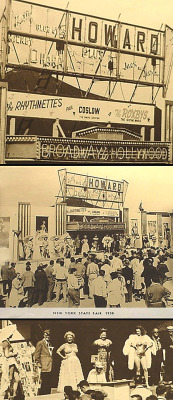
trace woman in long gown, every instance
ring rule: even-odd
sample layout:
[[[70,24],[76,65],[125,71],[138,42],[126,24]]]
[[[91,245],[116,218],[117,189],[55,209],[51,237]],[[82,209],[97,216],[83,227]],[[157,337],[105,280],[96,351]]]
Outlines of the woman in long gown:
[[[85,252],[87,254],[89,252],[89,248],[88,239],[86,235],[84,235],[84,237],[81,242],[82,244],[82,248],[81,250],[82,256]]]
[[[77,390],[77,385],[80,381],[84,379],[81,364],[78,357],[77,358],[78,349],[77,345],[74,342],[75,337],[74,333],[69,331],[64,335],[64,339],[67,341],[63,345],[58,348],[57,353],[62,359],[60,370],[58,386],[58,391],[60,392],[64,392],[64,387],[67,386],[71,386],[73,390]]]
[[[111,364],[111,350],[112,342],[107,337],[107,330],[103,328],[104,329],[100,329],[100,335],[99,339],[95,340],[93,343],[93,345],[96,349],[98,357],[98,361],[102,363],[103,367],[103,369],[106,375],[107,381],[113,381],[114,379],[114,373],[113,368]]]

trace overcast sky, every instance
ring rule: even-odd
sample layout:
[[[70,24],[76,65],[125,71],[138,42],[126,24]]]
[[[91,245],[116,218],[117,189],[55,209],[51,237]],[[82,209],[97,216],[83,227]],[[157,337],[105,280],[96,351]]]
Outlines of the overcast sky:
[[[173,207],[173,167],[171,166],[114,166],[67,166],[68,171],[106,178],[118,180],[126,179],[129,183],[126,199],[125,206],[131,208],[131,210],[138,211],[139,204],[142,199],[144,209],[148,211],[172,211]],[[64,167],[50,166],[31,166],[29,167],[1,166],[0,171],[0,205],[17,205],[17,201],[26,201],[30,202],[34,205],[47,206],[52,206],[55,202],[55,197],[58,193],[59,186],[58,181],[57,170]]]
[[[89,0],[85,1],[77,0],[35,0],[32,2],[39,4],[52,6],[60,8],[66,8],[68,5],[68,9],[73,11],[77,11],[103,17],[117,20],[118,16],[121,21],[151,27],[158,29],[160,28],[162,24],[167,24],[173,27],[173,22],[172,18],[173,12],[173,0],[120,0],[122,1],[114,0],[106,0],[106,2],[102,0]],[[3,9],[6,0],[0,0],[0,9]]]

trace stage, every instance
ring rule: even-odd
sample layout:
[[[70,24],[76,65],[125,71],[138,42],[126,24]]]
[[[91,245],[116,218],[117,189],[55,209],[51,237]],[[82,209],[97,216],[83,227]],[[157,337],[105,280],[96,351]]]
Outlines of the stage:
[[[112,382],[102,383],[92,383],[90,384],[90,388],[96,390],[102,390],[106,393],[109,400],[129,400],[130,396],[130,386],[131,380],[127,380],[126,379],[122,380],[117,380]],[[25,397],[25,400],[64,400],[64,393],[58,393],[54,387],[51,391],[52,393],[47,395],[43,395],[31,397]]]

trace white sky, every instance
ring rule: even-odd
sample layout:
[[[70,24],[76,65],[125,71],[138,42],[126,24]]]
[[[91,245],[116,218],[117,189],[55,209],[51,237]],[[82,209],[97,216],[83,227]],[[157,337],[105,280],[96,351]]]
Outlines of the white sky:
[[[138,211],[139,204],[142,199],[144,209],[148,211],[167,211],[171,212],[173,208],[173,166],[98,166],[68,166],[66,170],[73,172],[117,180],[126,179],[129,183],[125,206],[131,208],[131,210]],[[57,170],[65,167],[49,166],[28,166],[24,167],[20,166],[1,166],[0,171],[0,205],[6,206],[17,205],[17,201],[26,201],[30,202],[34,205],[47,206],[52,206],[55,202],[55,197],[58,193],[58,185]]]
[[[83,13],[87,13],[93,15],[117,20],[120,14],[120,20],[123,22],[127,22],[138,25],[137,24],[154,28],[159,29],[162,24],[167,24],[173,28],[173,1],[171,0],[120,0],[122,1],[114,0],[89,0],[85,1],[77,0],[35,0],[32,2],[42,5],[47,5],[59,8],[66,8],[68,3],[68,9],[73,11],[77,11]],[[0,5],[0,11],[4,7],[6,0],[1,0]]]

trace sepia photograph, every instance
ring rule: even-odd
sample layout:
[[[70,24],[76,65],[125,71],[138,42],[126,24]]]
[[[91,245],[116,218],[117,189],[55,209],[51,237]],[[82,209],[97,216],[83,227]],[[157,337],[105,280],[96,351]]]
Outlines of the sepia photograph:
[[[0,138],[0,164],[39,164],[72,163],[153,164],[172,164],[173,110],[173,69],[173,4],[172,0],[144,0],[139,2],[135,0],[124,0],[120,2],[113,0],[102,1],[98,0],[83,2],[76,0],[65,1],[61,0],[1,0],[0,9]]]
[[[173,307],[173,211],[172,207],[173,187],[172,182],[173,166],[166,167],[158,166],[105,167],[99,166],[72,166],[61,168],[53,166],[5,166],[0,168],[0,268],[0,308],[38,308],[36,307],[57,308],[102,308],[156,308]]]
[[[40,320],[0,320],[0,399],[30,400],[34,399],[43,400],[122,400],[173,400],[173,321],[160,319],[150,320],[141,320],[137,319],[127,320],[81,320]]]

